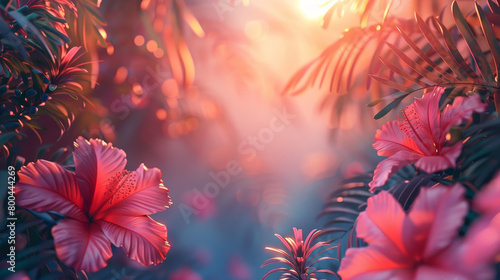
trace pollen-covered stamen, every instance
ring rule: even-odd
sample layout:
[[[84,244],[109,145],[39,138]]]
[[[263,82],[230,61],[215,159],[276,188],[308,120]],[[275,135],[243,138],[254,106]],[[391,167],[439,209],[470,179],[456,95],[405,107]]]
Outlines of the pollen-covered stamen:
[[[408,107],[401,111],[403,118],[400,118],[398,123],[400,128],[409,138],[413,139],[416,143],[418,142],[422,145],[417,145],[421,149],[421,147],[425,147],[428,145],[420,136],[418,132],[423,126],[420,119],[418,115],[412,107]],[[435,143],[434,142],[435,150],[437,153],[438,151]]]
[[[133,191],[137,189],[136,178],[136,173],[124,170],[120,172],[116,172],[113,176],[108,179],[108,183],[106,186],[106,190],[104,193],[104,200],[100,206],[93,213],[98,213],[105,205],[110,206],[122,200],[131,195]]]

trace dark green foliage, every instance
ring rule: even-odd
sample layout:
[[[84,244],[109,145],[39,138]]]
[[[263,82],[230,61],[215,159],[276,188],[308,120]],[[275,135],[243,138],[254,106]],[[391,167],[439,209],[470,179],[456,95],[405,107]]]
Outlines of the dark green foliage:
[[[69,22],[65,18],[74,19],[78,6],[92,11],[92,16],[82,13],[81,20],[88,18],[95,30],[104,23],[98,15],[95,4],[89,1],[74,1],[61,0],[48,2],[40,0],[32,1],[11,1],[0,7],[0,131],[1,157],[6,158],[12,145],[12,141],[23,136],[25,131],[33,134],[42,140],[38,131],[44,129],[39,120],[44,114],[52,119],[58,126],[61,134],[69,128],[74,119],[74,115],[69,106],[66,96],[79,102],[85,102],[84,91],[91,81],[91,76],[85,67],[89,62],[89,57],[84,57],[79,45],[69,45],[77,34],[81,40],[88,34],[75,32],[75,30],[83,31],[82,27],[73,21]],[[61,14],[64,9],[66,18]]]

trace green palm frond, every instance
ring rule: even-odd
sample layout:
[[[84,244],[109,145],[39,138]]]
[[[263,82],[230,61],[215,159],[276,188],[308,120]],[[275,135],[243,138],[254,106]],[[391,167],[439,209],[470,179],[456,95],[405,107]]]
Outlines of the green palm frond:
[[[462,138],[466,139],[462,149],[462,153],[457,160],[457,167],[453,175],[454,180],[460,182],[469,189],[474,192],[480,189],[485,183],[489,181],[500,168],[500,142],[500,119],[492,116],[488,120],[465,129],[462,133]]]

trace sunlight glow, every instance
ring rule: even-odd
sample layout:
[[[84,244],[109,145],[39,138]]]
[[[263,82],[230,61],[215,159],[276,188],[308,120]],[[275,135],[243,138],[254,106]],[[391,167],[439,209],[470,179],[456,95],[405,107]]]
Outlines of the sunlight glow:
[[[305,15],[309,18],[317,18],[321,17],[337,2],[342,1],[340,0],[300,0],[300,8]]]

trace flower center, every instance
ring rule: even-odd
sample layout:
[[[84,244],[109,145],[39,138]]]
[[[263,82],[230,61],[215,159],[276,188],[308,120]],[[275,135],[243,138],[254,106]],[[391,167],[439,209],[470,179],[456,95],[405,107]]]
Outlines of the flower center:
[[[132,173],[127,170],[122,170],[124,171],[118,172],[108,180],[108,183],[106,187],[106,191],[104,193],[105,199],[106,197],[105,203],[111,205],[116,202],[120,201],[129,196],[132,192],[132,191],[136,189],[136,172]]]
[[[403,118],[400,118],[398,123],[400,128],[408,137],[414,141],[422,152],[427,153],[439,153],[438,148],[434,142],[433,145],[435,145],[431,148],[428,148],[429,143],[421,138],[420,133],[425,133],[422,123],[418,115],[415,111],[413,107],[408,107],[401,111]]]
[[[122,170],[124,171],[116,172],[113,176],[108,179],[108,183],[106,186],[106,191],[104,191],[103,196],[102,202],[96,210],[88,217],[89,221],[93,219],[96,213],[98,213],[103,207],[108,206],[115,204],[131,195],[131,194],[136,188],[136,172],[131,173],[131,172],[127,170]]]

